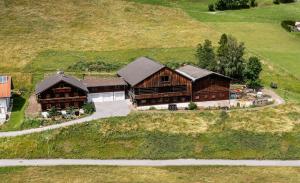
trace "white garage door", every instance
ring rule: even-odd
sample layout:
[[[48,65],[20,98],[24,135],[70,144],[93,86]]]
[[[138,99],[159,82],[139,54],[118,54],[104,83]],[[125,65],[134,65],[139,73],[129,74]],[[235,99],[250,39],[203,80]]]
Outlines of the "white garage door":
[[[88,94],[88,101],[90,102],[94,102],[94,103],[98,102],[102,102],[115,101],[125,100],[125,92],[107,92],[103,93],[96,93]]]
[[[114,92],[114,101],[118,101],[125,100],[125,92]]]

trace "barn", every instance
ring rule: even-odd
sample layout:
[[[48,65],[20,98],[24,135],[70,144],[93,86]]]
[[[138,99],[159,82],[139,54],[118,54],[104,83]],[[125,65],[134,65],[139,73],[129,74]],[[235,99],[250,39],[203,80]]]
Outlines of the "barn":
[[[127,89],[129,97],[134,104],[138,106],[153,105],[159,104],[178,103],[187,102],[191,101],[192,87],[191,79],[151,59],[144,57],[140,57],[123,68],[118,71],[118,76],[125,80],[128,85]]]
[[[204,69],[194,66],[190,65],[186,65],[177,69],[177,73],[178,72],[184,75],[192,80],[192,101],[195,102],[209,101],[222,100],[228,100],[230,96],[230,86],[231,78],[228,77],[221,74]]]

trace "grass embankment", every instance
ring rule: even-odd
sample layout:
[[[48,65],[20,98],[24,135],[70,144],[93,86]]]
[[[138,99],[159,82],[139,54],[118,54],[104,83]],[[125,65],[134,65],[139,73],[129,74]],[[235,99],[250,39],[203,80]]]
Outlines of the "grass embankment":
[[[86,166],[59,166],[57,167],[29,167],[7,168],[0,168],[0,177],[3,182],[98,182],[121,183],[129,182],[134,183],[142,182],[147,183],[157,183],[161,182],[168,183],[184,183],[213,182],[219,183],[228,182],[236,183],[239,182],[275,182],[279,183],[294,182],[299,182],[300,176],[300,168],[279,168],[239,167],[162,167],[158,168],[144,167],[108,167]]]
[[[168,112],[159,112],[149,113],[139,112],[131,114],[127,117],[111,118],[107,119],[74,126],[68,128],[35,134],[11,138],[4,138],[0,139],[0,158],[95,158],[106,159],[117,158],[140,159],[146,158],[157,159],[182,158],[215,158],[238,159],[300,159],[299,131],[300,113],[299,106],[291,105],[272,109],[266,109],[255,112],[255,117],[252,111],[232,111],[228,116],[220,115],[219,111],[187,112],[170,113]]]

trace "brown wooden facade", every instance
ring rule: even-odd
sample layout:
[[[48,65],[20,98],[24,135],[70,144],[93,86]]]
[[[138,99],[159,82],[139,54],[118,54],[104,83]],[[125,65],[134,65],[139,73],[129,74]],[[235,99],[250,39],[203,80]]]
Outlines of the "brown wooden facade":
[[[220,76],[215,74],[213,74],[197,80],[193,83],[193,89],[192,100],[195,102],[207,101],[222,100],[228,100],[230,96],[230,79],[225,77]]]
[[[128,93],[130,97],[135,104],[139,106],[160,104],[173,103],[188,102],[191,100],[192,92],[192,85],[191,80],[184,76],[169,68],[166,67],[155,73],[136,85],[130,88]]]
[[[88,87],[89,93],[95,93],[110,92],[114,92],[125,91],[126,87],[127,86],[121,85],[117,85],[115,86],[98,86]]]
[[[69,107],[81,108],[86,102],[87,100],[87,92],[81,89],[71,85],[65,82],[62,81],[52,86],[46,90],[40,93],[37,97],[39,103],[41,104],[42,110],[48,110],[53,107],[57,109],[65,109]]]

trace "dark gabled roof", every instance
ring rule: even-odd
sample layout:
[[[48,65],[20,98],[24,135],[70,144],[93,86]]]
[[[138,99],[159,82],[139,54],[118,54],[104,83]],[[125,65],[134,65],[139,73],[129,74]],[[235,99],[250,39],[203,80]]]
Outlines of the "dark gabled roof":
[[[91,87],[108,86],[123,86],[127,85],[125,81],[121,78],[120,77],[110,78],[103,78],[91,77],[87,77],[82,81],[87,87]]]
[[[35,92],[37,94],[39,94],[44,91],[56,84],[62,81],[67,83],[82,90],[86,92],[88,92],[88,90],[86,86],[79,80],[73,77],[64,75],[63,73],[59,73],[48,77],[40,82],[37,86]]]
[[[157,62],[145,57],[141,57],[137,59],[130,63],[116,73],[120,76],[128,83],[132,86],[134,86],[147,78],[160,70],[165,67],[165,66]]]
[[[221,74],[204,69],[194,66],[190,65],[186,65],[177,69],[176,71],[189,78],[194,81],[196,80],[207,76],[213,74],[229,79],[232,79],[228,77]]]

